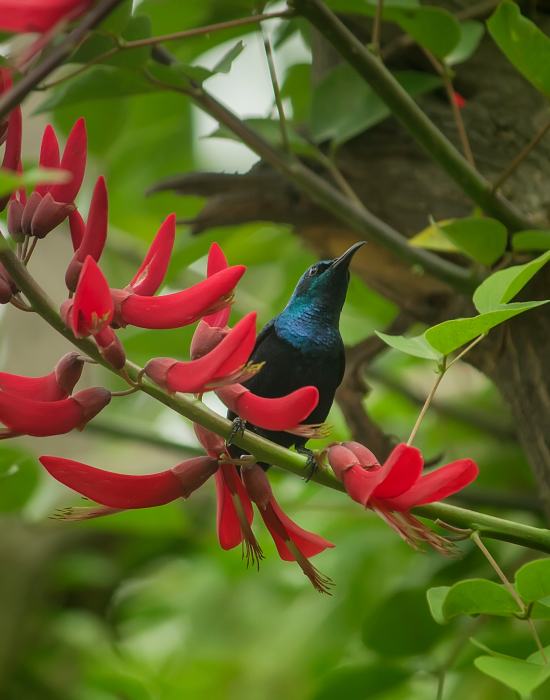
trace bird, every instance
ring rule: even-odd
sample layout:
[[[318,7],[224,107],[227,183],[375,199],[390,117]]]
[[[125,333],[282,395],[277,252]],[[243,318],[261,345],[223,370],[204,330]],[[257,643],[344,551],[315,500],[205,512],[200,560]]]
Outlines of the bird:
[[[255,345],[249,360],[253,364],[264,364],[259,372],[242,384],[253,393],[264,398],[279,398],[305,386],[315,386],[320,394],[317,406],[302,423],[307,424],[316,424],[325,422],[332,405],[336,391],[343,378],[345,369],[345,348],[339,329],[340,316],[345,301],[350,277],[349,268],[352,258],[364,242],[357,242],[337,259],[318,262],[310,266],[302,276],[284,310],[264,326],[257,335]],[[296,451],[308,455],[309,480],[316,468],[313,452],[305,447],[308,438],[287,432],[266,430],[242,421],[230,410],[227,417],[233,421],[232,437],[245,428],[286,448],[295,447]],[[265,470],[271,465],[260,463]]]

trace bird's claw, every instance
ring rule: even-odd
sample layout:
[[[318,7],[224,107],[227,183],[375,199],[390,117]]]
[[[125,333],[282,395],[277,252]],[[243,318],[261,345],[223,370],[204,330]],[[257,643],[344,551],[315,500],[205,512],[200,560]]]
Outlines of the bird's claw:
[[[233,421],[231,430],[228,438],[226,441],[226,446],[230,447],[234,438],[240,433],[242,437],[244,436],[246,424],[241,418],[237,416]]]
[[[313,450],[308,449],[304,447],[295,448],[298,453],[303,454],[307,456],[307,460],[306,464],[304,468],[308,471],[307,476],[305,479],[305,483],[308,483],[309,481],[318,469],[317,461]]]

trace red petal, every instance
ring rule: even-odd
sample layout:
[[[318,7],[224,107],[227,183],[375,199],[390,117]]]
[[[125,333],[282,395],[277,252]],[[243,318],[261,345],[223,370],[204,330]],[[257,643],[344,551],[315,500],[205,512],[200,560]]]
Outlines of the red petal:
[[[69,214],[69,220],[70,230],[73,248],[75,252],[80,248],[84,234],[86,229],[86,225],[83,218],[77,209]]]
[[[228,326],[218,327],[213,327],[208,324],[205,319],[201,319],[198,324],[193,336],[190,348],[190,355],[192,360],[199,359],[216,347],[231,330]]]
[[[207,390],[205,385],[214,382],[216,377],[221,377],[222,367],[224,375],[234,371],[247,361],[255,341],[255,329],[256,313],[252,312],[242,319],[222,341],[217,347],[200,359],[188,362],[174,362],[165,374],[165,380],[173,391],[188,393],[197,393]],[[147,363],[145,367],[146,374],[155,381],[155,376],[159,374],[159,368],[165,369],[167,365],[167,358],[155,358]]]
[[[250,499],[239,478],[234,465],[224,465],[215,474],[215,478],[217,497],[217,532],[220,545],[224,550],[229,550],[240,544],[243,538],[236,509],[230,491],[235,489],[243,505],[248,522],[251,524],[253,519],[253,511]],[[227,484],[226,478],[231,479],[231,488]]]
[[[227,261],[223,252],[218,244],[215,241],[211,246],[209,253],[207,267],[207,277],[211,277],[218,272],[222,271],[228,267]],[[216,327],[222,327],[226,326],[229,318],[231,310],[229,306],[228,308],[211,315],[204,317],[204,319],[209,326]]]
[[[84,118],[79,118],[70,132],[60,165],[61,169],[70,171],[73,176],[72,180],[65,184],[56,184],[52,185],[50,191],[55,201],[69,203],[73,202],[79,190],[83,180],[86,165],[87,147],[87,136]]]
[[[3,0],[0,4],[0,29],[10,32],[45,32],[66,16],[73,19],[86,11],[92,4],[94,0]]]
[[[303,387],[284,397],[272,399],[260,397],[247,390],[240,392],[238,398],[234,396],[233,386],[219,388],[216,392],[221,400],[244,420],[260,428],[276,431],[283,431],[295,427],[307,418],[317,405],[318,401],[318,390],[312,386]],[[226,397],[231,403],[226,402]]]
[[[102,272],[92,257],[88,256],[84,263],[74,298],[74,302],[70,316],[72,330],[77,338],[84,337],[98,332],[110,322],[113,316],[113,302],[108,284]]]
[[[400,443],[392,452],[381,469],[385,471],[389,471],[388,475],[380,485],[376,487],[373,494],[377,499],[394,498],[409,490],[421,475],[423,466],[423,459],[419,449]]]
[[[95,468],[79,462],[54,456],[41,456],[39,460],[50,474],[57,480],[95,502],[108,507],[120,509],[132,509],[159,506],[170,502],[182,496],[183,492],[181,483],[171,470],[151,475],[138,476],[114,473]]]
[[[107,236],[108,220],[108,195],[104,177],[100,176],[97,181],[92,197],[87,223],[81,245],[78,250],[78,260],[83,263],[89,254],[98,263],[104,248]]]
[[[365,468],[370,468],[379,465],[379,462],[375,455],[367,448],[362,444],[352,441],[347,442],[343,442],[342,446],[352,451],[357,458],[360,465]]]
[[[41,168],[60,168],[60,154],[58,141],[52,126],[48,125],[45,130],[44,133],[41,146],[40,159],[39,163]],[[35,191],[39,193],[42,197],[49,191],[51,186],[47,184],[40,184],[35,187]]]
[[[10,114],[5,149],[2,165],[2,168],[8,169],[17,172],[20,161],[21,152],[22,130],[22,121],[21,108],[17,105]]]
[[[364,506],[366,508],[371,497],[377,486],[384,480],[386,473],[382,468],[376,468],[367,470],[356,464],[342,473],[342,481],[350,498]]]
[[[55,370],[48,375],[41,377],[29,377],[21,376],[5,373],[0,373],[0,390],[24,398],[34,401],[45,402],[59,401],[67,398],[70,392],[62,388],[59,384],[57,378],[57,371]],[[75,377],[71,390],[79,379]],[[80,372],[83,370],[80,364]],[[70,353],[71,356],[77,353]]]
[[[143,328],[158,329],[178,328],[197,321],[223,298],[231,293],[246,270],[245,266],[237,265],[226,269],[186,290],[172,294],[156,297],[143,296],[136,294],[132,294],[122,303],[121,310],[124,323]]]
[[[37,437],[42,437],[67,433],[79,426],[83,418],[83,408],[72,398],[51,402],[36,401],[0,391],[0,420],[13,431]]]
[[[163,223],[153,241],[145,259],[129,286],[131,287],[136,294],[143,296],[150,296],[154,295],[160,286],[166,274],[172,253],[175,237],[175,229],[176,221],[175,214],[170,214]]]
[[[384,504],[392,510],[404,512],[415,506],[430,503],[441,500],[455,493],[469,484],[477,477],[479,470],[476,464],[470,459],[462,459],[444,466],[429,473],[422,475],[418,480],[407,492],[396,498],[384,500]]]
[[[285,561],[295,561],[295,558],[289,550],[282,536],[276,531],[282,526],[289,539],[291,539],[306,558],[310,558],[318,554],[328,548],[332,548],[335,546],[320,536],[302,529],[287,516],[281,509],[273,496],[270,503],[273,512],[272,514],[269,507],[265,510],[260,509],[260,513],[275,542],[280,557]],[[273,521],[273,513],[279,521],[279,525]]]

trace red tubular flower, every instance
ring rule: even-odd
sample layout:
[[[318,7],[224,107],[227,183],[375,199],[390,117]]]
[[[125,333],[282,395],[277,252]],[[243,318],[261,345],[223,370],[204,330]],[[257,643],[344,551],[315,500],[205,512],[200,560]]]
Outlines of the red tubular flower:
[[[61,308],[61,313],[65,322],[72,330],[76,338],[81,338],[98,333],[110,322],[113,316],[113,304],[108,284],[98,265],[91,256],[87,256],[83,266],[74,299],[65,301]]]
[[[43,168],[49,168],[56,169],[60,168],[60,153],[59,144],[54,130],[51,125],[47,125],[43,135],[39,162],[39,166]],[[40,184],[35,187],[34,191],[43,197],[47,194],[51,186],[46,184]]]
[[[330,579],[323,575],[307,560],[328,548],[334,547],[334,545],[318,535],[304,530],[294,523],[281,509],[274,498],[269,480],[265,472],[258,464],[241,468],[241,474],[244,485],[251,499],[255,502],[262,517],[275,542],[280,557],[285,561],[297,561],[302,570],[319,592],[329,593],[329,588],[333,585]]]
[[[156,358],[148,362],[145,367],[145,374],[172,395],[176,392],[193,393],[201,393],[223,385],[239,381],[243,374],[250,376],[251,368],[243,368],[249,357],[255,344],[256,328],[256,313],[252,312],[242,319],[236,325],[220,344],[204,357],[188,362],[179,362],[171,358]]]
[[[88,421],[97,415],[111,400],[111,393],[103,387],[95,387],[79,392],[70,398],[58,401],[36,401],[0,391],[0,420],[14,433],[31,435],[37,437],[42,437],[67,433],[76,428],[81,431]]]
[[[5,142],[5,149],[1,168],[18,173],[20,167],[21,157],[22,131],[22,116],[20,106],[16,106],[10,113],[0,124],[0,144]],[[3,70],[0,69],[2,76],[1,89],[0,93],[12,89],[12,80],[10,70],[7,68]],[[0,211],[3,211],[10,199],[10,195],[0,198]]]
[[[190,355],[192,360],[196,360],[206,355],[214,349],[232,330],[227,325],[222,327],[210,326],[205,319],[201,319],[198,324],[193,336],[190,348]]]
[[[106,326],[94,335],[95,340],[102,356],[106,361],[116,369],[120,370],[125,366],[126,360],[125,350],[120,340],[111,327]]]
[[[207,267],[207,278],[211,277],[217,273],[228,268],[227,261],[223,252],[218,244],[215,241],[211,246],[209,253]],[[211,315],[204,317],[205,322],[212,327],[223,327],[227,325],[231,309],[230,307]]]
[[[51,373],[42,377],[27,377],[4,373],[0,373],[0,390],[4,392],[34,401],[43,402],[56,402],[67,398],[80,378],[84,362],[77,352],[70,352],[61,359]]]
[[[0,0],[0,30],[17,33],[28,32],[45,32],[63,19],[72,20],[84,13],[92,5],[94,0]]]
[[[108,195],[104,176],[99,176],[92,197],[87,223],[79,245],[68,267],[65,277],[66,286],[72,293],[76,289],[84,262],[89,255],[98,263],[107,239],[108,219]],[[71,229],[80,229],[81,216],[80,218],[74,217]],[[73,239],[79,235],[75,233]]]
[[[114,323],[121,327],[131,325],[142,328],[161,329],[178,328],[193,323],[204,315],[218,311],[230,305],[233,298],[235,287],[246,270],[245,266],[237,265],[226,269],[202,281],[188,289],[172,294],[156,297],[144,296],[125,290],[111,289],[115,307]]]
[[[84,176],[86,164],[87,150],[87,135],[84,118],[79,118],[75,123],[69,135],[59,167],[72,173],[72,180],[64,184],[59,183],[52,185],[49,191],[56,202],[64,202],[69,203],[73,202],[81,186]]]
[[[78,250],[82,242],[86,228],[86,223],[79,211],[76,209],[69,214],[69,224],[72,244],[74,252]]]
[[[125,289],[142,296],[152,296],[157,292],[166,274],[171,256],[175,239],[175,231],[176,219],[175,214],[170,214],[163,223],[153,241],[146,257],[131,283]]]
[[[458,92],[454,91],[454,97],[456,104],[459,109],[463,109],[466,105],[467,104],[467,100],[461,95]]]
[[[303,420],[307,418],[317,405],[319,395],[316,387],[308,386],[299,389],[284,397],[272,399],[264,398],[256,395],[240,384],[235,384],[215,390],[218,396],[227,407],[242,419],[260,428],[275,431],[284,431],[294,428]]]
[[[155,474],[136,476],[109,472],[72,460],[51,456],[41,456],[40,461],[46,469],[55,479],[93,501],[117,512],[121,510],[146,508],[164,505],[179,498],[187,498],[218,470],[218,463],[216,459],[207,456],[194,458],[181,463],[170,470]],[[98,509],[94,509],[94,516],[108,514]],[[84,513],[85,517],[65,518],[67,519],[86,519],[91,516]]]

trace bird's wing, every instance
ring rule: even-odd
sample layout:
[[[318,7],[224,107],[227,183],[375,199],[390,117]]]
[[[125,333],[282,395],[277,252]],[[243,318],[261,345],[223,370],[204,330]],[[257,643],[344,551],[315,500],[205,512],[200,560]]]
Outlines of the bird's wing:
[[[339,355],[338,361],[339,363],[339,377],[337,386],[341,386],[340,385],[344,377],[345,371],[346,359],[345,354],[345,350],[346,349],[342,348],[342,351]]]
[[[251,354],[251,358],[255,354],[261,344],[270,334],[274,328],[274,323],[275,319],[270,320],[259,332],[256,337],[255,345],[253,350]]]

